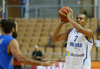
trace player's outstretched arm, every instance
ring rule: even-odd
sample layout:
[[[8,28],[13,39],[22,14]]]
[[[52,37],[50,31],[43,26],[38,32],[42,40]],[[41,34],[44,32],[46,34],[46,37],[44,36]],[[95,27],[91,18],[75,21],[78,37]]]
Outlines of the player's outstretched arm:
[[[77,31],[83,34],[88,37],[92,37],[93,35],[93,31],[90,29],[86,29],[79,24],[75,21],[74,20],[72,17],[73,16],[73,12],[69,10],[67,11],[65,9],[66,14],[67,13],[67,17],[69,21]]]
[[[69,29],[65,32],[61,34],[59,34],[59,32],[63,24],[67,23],[69,22],[65,22],[60,20],[60,22],[55,31],[53,34],[52,39],[53,42],[61,41],[67,39],[68,33],[69,33],[71,29]]]
[[[13,39],[9,44],[10,50],[12,54],[19,62],[30,65],[36,65],[36,66],[40,65],[45,66],[49,66],[55,63],[55,61],[50,61],[44,62],[36,60],[31,59],[23,55],[19,48],[19,44],[18,44],[17,40]]]

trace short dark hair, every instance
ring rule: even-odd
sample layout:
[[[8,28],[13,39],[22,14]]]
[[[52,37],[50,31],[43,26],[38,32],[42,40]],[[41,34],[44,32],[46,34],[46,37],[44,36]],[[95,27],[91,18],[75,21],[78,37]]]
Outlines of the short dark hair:
[[[87,16],[84,14],[82,15],[85,15],[85,19],[87,20]]]
[[[81,14],[84,15],[86,20],[87,20],[87,16],[85,14]]]
[[[11,32],[12,28],[16,28],[15,20],[11,18],[7,18],[9,19],[2,19],[0,22],[2,28],[4,32],[5,34],[6,32],[6,34]]]

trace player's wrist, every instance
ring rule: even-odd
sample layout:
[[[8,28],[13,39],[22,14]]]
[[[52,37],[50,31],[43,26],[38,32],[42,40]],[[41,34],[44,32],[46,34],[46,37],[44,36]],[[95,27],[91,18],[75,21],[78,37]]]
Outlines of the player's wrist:
[[[64,24],[68,22],[60,21],[60,25],[63,25]]]
[[[44,66],[44,63],[46,62],[41,62],[40,65],[43,66]]]
[[[74,19],[71,17],[67,17],[69,21],[72,20]]]
[[[70,16],[66,17],[68,18],[68,20],[72,18]]]

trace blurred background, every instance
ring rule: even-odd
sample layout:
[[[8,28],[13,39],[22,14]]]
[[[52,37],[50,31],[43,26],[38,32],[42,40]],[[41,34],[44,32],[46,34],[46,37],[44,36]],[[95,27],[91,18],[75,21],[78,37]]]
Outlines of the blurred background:
[[[76,16],[80,13],[86,14],[88,22],[86,26],[84,27],[92,29],[94,33],[94,43],[91,52],[91,57],[92,61],[100,62],[100,27],[99,28],[100,22],[100,0],[0,0],[0,19],[4,18],[8,18],[10,17],[15,19],[18,24],[18,28],[19,30],[17,39],[19,43],[21,51],[23,52],[23,54],[30,58],[32,58],[32,54],[35,49],[34,48],[35,45],[37,45],[39,50],[42,52],[42,59],[40,59],[44,61],[49,60],[61,61],[59,62],[65,61],[66,46],[67,42],[65,39],[65,41],[55,42],[55,43],[51,41],[52,35],[56,28],[59,23],[59,19],[58,15],[59,9],[65,6],[67,6],[73,9],[74,13],[74,19],[76,19]],[[63,26],[60,32],[61,33],[67,30],[67,29],[72,27],[71,23],[63,25]],[[33,65],[33,67],[29,65],[24,64],[20,64],[22,67],[22,69],[36,69]],[[14,60],[12,60],[12,66],[14,66]],[[100,69],[99,66],[98,69]]]

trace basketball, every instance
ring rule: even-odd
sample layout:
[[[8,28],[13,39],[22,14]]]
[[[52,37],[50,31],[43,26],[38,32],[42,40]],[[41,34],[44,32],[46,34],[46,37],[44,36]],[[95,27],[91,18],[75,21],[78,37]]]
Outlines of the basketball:
[[[62,21],[68,21],[67,17],[67,13],[63,10],[67,10],[68,9],[72,11],[72,9],[68,7],[62,7],[59,11],[58,13],[59,17]]]

